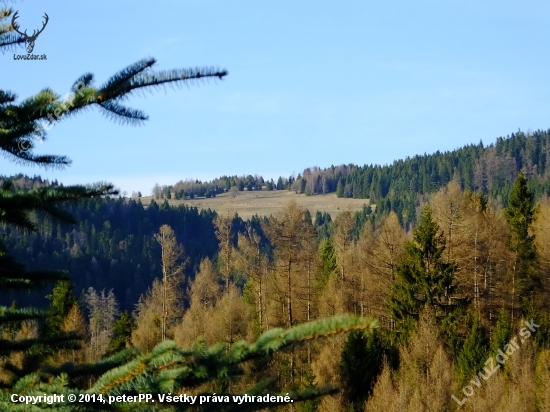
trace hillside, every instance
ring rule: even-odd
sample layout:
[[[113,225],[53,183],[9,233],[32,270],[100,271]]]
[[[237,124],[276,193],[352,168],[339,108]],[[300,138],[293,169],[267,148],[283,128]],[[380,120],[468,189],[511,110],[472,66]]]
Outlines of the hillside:
[[[368,199],[339,198],[334,194],[307,196],[290,191],[280,190],[282,191],[256,191],[250,192],[246,191],[240,192],[234,198],[228,193],[223,193],[215,197],[187,199],[166,199],[171,206],[184,205],[201,209],[210,209],[222,214],[230,209],[237,213],[243,219],[249,219],[256,215],[261,216],[268,216],[273,215],[283,208],[290,200],[294,200],[301,206],[307,209],[313,214],[318,211],[330,214],[333,219],[344,210],[359,211],[370,204]],[[141,197],[142,204],[148,206],[154,198],[154,196]]]
[[[338,198],[355,199],[369,199],[371,203],[376,205],[380,212],[395,211],[402,224],[415,222],[421,199],[443,187],[453,179],[457,179],[462,189],[482,193],[504,205],[509,195],[512,184],[521,170],[528,179],[530,188],[537,197],[550,193],[550,175],[548,164],[550,153],[550,130],[525,133],[520,131],[505,137],[499,137],[493,145],[472,144],[450,151],[419,155],[397,160],[389,165],[342,165],[325,168],[314,167],[306,168],[299,176],[279,177],[277,181],[269,181],[258,175],[238,176],[223,176],[208,182],[192,181],[180,181],[173,185],[154,187],[153,192],[157,198],[174,197],[178,199],[219,195],[234,186],[240,191],[264,190],[277,192],[283,190],[310,195],[335,193]],[[201,201],[205,205],[217,205],[217,202]],[[242,207],[254,211],[254,206]]]

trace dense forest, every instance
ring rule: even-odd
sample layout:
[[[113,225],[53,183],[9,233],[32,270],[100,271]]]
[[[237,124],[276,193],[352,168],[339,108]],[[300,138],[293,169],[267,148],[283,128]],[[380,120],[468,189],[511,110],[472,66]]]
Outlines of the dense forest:
[[[31,235],[3,226],[6,243],[16,256],[34,266],[69,270],[72,280],[58,282],[48,297],[60,330],[75,330],[86,337],[79,349],[61,352],[48,361],[59,367],[67,362],[100,362],[125,347],[147,352],[167,338],[186,348],[201,338],[207,344],[222,343],[227,349],[242,339],[252,341],[273,328],[288,327],[341,314],[376,317],[381,328],[371,333],[358,332],[289,349],[247,367],[247,375],[198,387],[199,391],[239,392],[267,375],[278,391],[308,390],[329,385],[342,387],[341,393],[301,403],[296,410],[310,411],[455,410],[517,409],[519,405],[533,405],[529,410],[544,410],[550,401],[550,336],[548,308],[550,261],[550,199],[534,195],[523,172],[518,174],[505,201],[463,189],[457,177],[431,195],[418,197],[418,220],[407,230],[394,211],[342,212],[333,222],[327,214],[313,214],[292,202],[274,216],[244,222],[233,214],[219,215],[190,208],[154,204],[145,209],[138,201],[119,198],[97,198],[77,202],[68,208],[79,220],[78,226],[48,225],[48,218],[37,214],[42,229]],[[17,175],[22,187],[51,184]],[[28,337],[37,331],[30,324],[16,333]],[[493,357],[502,371],[486,366]]]
[[[214,213],[185,207],[171,208],[166,204],[159,206],[155,203],[146,209],[137,201],[126,202],[122,199],[90,199],[68,206],[67,210],[79,220],[78,225],[64,225],[46,216],[37,217],[41,229],[33,234],[7,227],[2,228],[7,247],[18,261],[24,262],[29,269],[66,270],[72,277],[76,291],[82,291],[91,286],[97,289],[113,289],[125,309],[131,310],[138,299],[156,277],[160,276],[160,248],[152,236],[162,224],[170,224],[181,238],[189,260],[188,270],[192,271],[204,257],[213,257],[217,248],[213,224]],[[8,303],[12,297],[7,295]]]
[[[308,195],[335,193],[339,197],[368,198],[383,211],[395,211],[403,224],[414,222],[417,216],[419,199],[436,191],[454,179],[460,183],[462,189],[485,194],[505,205],[513,183],[521,170],[528,179],[530,188],[537,197],[544,194],[550,195],[550,178],[547,161],[550,155],[550,130],[524,133],[519,131],[506,137],[499,137],[494,144],[484,146],[482,142],[451,151],[420,155],[396,161],[390,165],[370,165],[358,166],[351,164],[323,168],[316,167],[306,168],[299,176],[279,177],[277,182],[265,179],[260,175],[236,176],[223,176],[208,182],[202,182],[197,180],[179,181],[175,185],[155,186],[152,191],[156,199],[203,196],[210,197],[235,187],[239,190],[291,190]]]

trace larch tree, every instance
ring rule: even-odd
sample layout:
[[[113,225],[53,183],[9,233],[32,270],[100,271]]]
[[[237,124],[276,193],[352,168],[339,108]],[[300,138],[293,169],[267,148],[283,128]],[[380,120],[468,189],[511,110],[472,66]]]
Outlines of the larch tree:
[[[184,279],[183,272],[186,263],[182,261],[184,254],[182,245],[178,242],[171,227],[167,225],[162,225],[155,237],[161,248],[161,260],[162,278],[154,280],[149,290],[141,296],[135,310],[136,327],[132,332],[132,341],[135,346],[144,350],[150,350],[158,343],[168,338],[172,328],[181,319],[183,308],[183,295],[182,284]]]
[[[456,180],[452,180],[435,194],[431,202],[431,206],[433,210],[434,218],[441,229],[445,237],[445,252],[444,256],[446,263],[454,262],[456,266],[455,275],[457,278],[461,278],[463,272],[471,272],[471,261],[470,256],[472,248],[470,247],[469,240],[472,230],[471,226],[475,223],[470,217],[473,217],[468,209],[467,198],[461,189],[459,184]]]
[[[74,302],[63,321],[62,330],[64,332],[75,332],[80,336],[84,337],[88,335],[88,329],[81,310],[77,302]],[[71,362],[75,364],[81,363],[86,360],[86,355],[89,350],[86,343],[81,343],[79,348],[73,348],[60,351],[58,361],[59,365],[66,362]]]
[[[208,344],[213,344],[216,342],[215,337],[215,331],[213,326],[215,313],[215,309],[222,296],[222,289],[219,283],[219,276],[210,260],[206,258],[200,262],[199,269],[194,278],[190,283],[187,294],[188,296],[189,306],[184,314],[180,325],[175,328],[174,338],[176,342],[185,347],[192,345],[194,341],[200,337]]]
[[[439,330],[433,308],[427,307],[422,312],[407,344],[400,348],[400,364],[398,373],[392,373],[390,365],[386,364],[373,390],[373,394],[367,402],[365,412],[392,412],[441,411],[453,410],[448,405],[454,403],[449,394],[455,385],[455,381],[451,359],[442,342],[443,338]]]
[[[238,233],[237,265],[239,269],[246,277],[254,292],[254,300],[256,305],[257,319],[259,331],[262,332],[269,328],[268,318],[266,308],[266,293],[268,289],[269,261],[267,254],[266,254],[259,234],[249,222],[246,226],[246,234]]]
[[[303,296],[307,290],[308,250],[311,250],[311,243],[315,238],[310,216],[307,217],[306,211],[293,200],[281,211],[267,222],[262,222],[262,229],[273,248],[274,261],[272,267],[274,278],[275,293],[273,295],[273,302],[280,308],[274,311],[273,318],[278,320],[279,325],[284,325],[290,327],[307,320],[307,301]],[[290,354],[289,377],[290,386],[294,385],[296,361],[293,347]]]
[[[404,230],[401,226],[395,212],[391,212],[373,228],[368,223],[364,225],[357,246],[361,270],[362,307],[368,303],[369,308],[362,309],[362,314],[371,313],[381,317],[388,316],[387,306],[392,285],[396,278],[396,268],[400,262],[405,249],[406,237]]]
[[[118,303],[112,290],[108,292],[102,290],[99,294],[94,288],[90,287],[85,295],[85,301],[88,309],[90,341],[89,350],[89,361],[96,361],[107,352],[112,333],[112,326],[119,312],[118,307]]]
[[[538,207],[538,215],[533,225],[533,233],[535,236],[535,244],[538,260],[538,268],[543,291],[546,295],[550,290],[550,209],[550,198],[546,197],[539,202]],[[550,303],[547,299],[542,302],[538,302],[541,307],[548,309]]]
[[[506,286],[506,280],[508,272],[509,251],[505,240],[509,238],[509,231],[502,208],[494,202],[484,202],[480,205],[481,221],[479,251],[480,276],[478,289],[474,291],[474,301],[479,298],[480,311],[489,323],[493,323],[499,310],[503,307],[510,308],[511,295]]]
[[[284,301],[285,320],[279,324],[291,326],[298,322],[305,320],[305,311],[297,309],[301,302],[300,295],[305,287],[304,265],[303,249],[310,238],[314,238],[311,223],[307,224],[304,218],[304,209],[294,201],[290,201],[284,209],[266,223],[262,221],[262,228],[273,248],[274,259],[273,270],[276,277],[277,288]]]
[[[352,234],[355,224],[355,216],[349,209],[339,214],[334,221],[332,237],[335,249],[338,266],[338,272],[340,283],[339,291],[341,301],[344,305],[344,312],[356,312],[357,305],[354,305],[357,301],[356,295],[358,287],[354,274],[355,266],[354,262],[355,254],[353,252],[355,244]]]
[[[167,339],[167,331],[169,327],[173,325],[180,314],[183,304],[182,300],[183,296],[182,285],[184,279],[183,274],[185,264],[182,261],[184,255],[183,246],[177,240],[173,229],[167,225],[162,225],[155,237],[161,248],[161,266],[162,270],[161,293],[161,311],[160,318],[161,340]]]
[[[222,274],[225,284],[226,292],[229,288],[229,284],[234,268],[234,249],[233,240],[234,234],[232,229],[233,221],[233,214],[231,209],[228,209],[225,215],[220,214],[216,216],[214,221],[215,229],[215,235],[219,242],[219,248],[218,257],[220,261]]]

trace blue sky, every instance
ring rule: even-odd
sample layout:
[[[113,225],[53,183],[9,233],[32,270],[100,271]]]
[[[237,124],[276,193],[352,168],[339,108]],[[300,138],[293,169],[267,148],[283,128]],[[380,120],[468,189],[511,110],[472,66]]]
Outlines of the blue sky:
[[[128,105],[145,111],[151,119],[139,128],[109,121],[95,109],[57,124],[37,151],[70,156],[74,164],[61,172],[17,165],[3,159],[0,174],[39,174],[68,183],[111,182],[123,190],[149,194],[154,183],[171,184],[186,178],[208,179],[225,174],[261,174],[269,178],[301,172],[305,167],[347,163],[387,164],[399,158],[455,148],[482,140],[486,144],[514,132],[550,128],[550,41],[550,2],[540,1],[332,1],[175,1],[38,1],[24,0],[13,3],[22,28],[40,27],[44,11],[51,19],[36,43],[34,54],[47,53],[47,61],[14,61],[12,53],[0,54],[0,89],[12,90],[23,99],[48,86],[63,96],[77,77],[86,72],[94,72],[98,86],[117,71],[148,55],[158,59],[157,70],[198,66],[219,66],[230,71],[225,80],[133,97]]]

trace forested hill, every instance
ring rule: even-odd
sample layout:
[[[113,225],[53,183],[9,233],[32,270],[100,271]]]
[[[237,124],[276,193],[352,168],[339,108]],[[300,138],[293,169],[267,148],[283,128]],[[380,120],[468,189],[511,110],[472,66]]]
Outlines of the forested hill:
[[[550,174],[547,163],[550,152],[550,130],[527,134],[519,132],[488,146],[479,143],[448,152],[414,156],[385,166],[333,166],[325,169],[309,168],[296,177],[280,178],[278,182],[266,182],[260,176],[224,177],[208,183],[184,182],[162,188],[158,202],[145,209],[137,199],[93,199],[67,205],[66,210],[77,218],[78,225],[60,225],[38,215],[40,232],[28,234],[5,226],[0,228],[3,233],[7,248],[17,261],[24,262],[29,269],[55,269],[69,271],[77,294],[91,285],[98,290],[113,288],[123,308],[131,310],[140,296],[160,274],[160,249],[153,237],[163,223],[173,228],[189,259],[187,273],[193,277],[201,258],[215,256],[218,246],[212,223],[216,213],[183,206],[177,208],[169,207],[161,197],[173,195],[179,190],[186,194],[204,195],[206,190],[212,192],[223,191],[235,185],[242,190],[293,190],[310,195],[333,192],[345,197],[369,198],[377,205],[376,216],[382,216],[389,210],[394,210],[403,225],[415,221],[420,202],[426,195],[434,192],[454,178],[459,179],[463,189],[483,192],[504,204],[508,198],[511,185],[521,169],[529,179],[530,187],[537,197],[543,194],[550,194]],[[59,186],[58,182],[47,182],[40,177],[17,176],[0,178],[0,182],[8,179],[24,190],[45,186]],[[321,236],[327,234],[327,228],[318,216],[315,223]],[[356,220],[359,227],[366,218],[365,213],[359,213]],[[242,226],[243,222],[236,218],[234,225]],[[236,227],[236,233],[243,228]]]
[[[169,197],[173,194],[176,198],[202,196],[214,196],[234,186],[241,190],[291,190],[308,195],[334,192],[340,197],[367,198],[382,212],[394,210],[403,224],[415,221],[417,209],[423,196],[434,192],[454,178],[459,179],[462,189],[483,193],[505,204],[513,182],[521,170],[528,179],[531,189],[537,197],[543,194],[550,194],[550,176],[547,163],[550,152],[550,130],[531,133],[518,132],[504,138],[500,136],[494,144],[485,147],[482,142],[451,151],[420,155],[396,161],[389,165],[369,165],[359,166],[351,164],[330,167],[323,169],[316,167],[307,168],[299,176],[281,177],[276,181],[267,181],[260,175],[236,176],[223,176],[208,182],[201,182],[196,180],[180,181],[173,185],[154,187],[153,192],[157,198]]]
[[[74,216],[78,223],[74,225],[62,225],[47,217],[35,215],[40,230],[35,233],[29,233],[7,226],[0,227],[7,249],[12,256],[31,270],[46,269],[68,271],[78,295],[91,286],[98,290],[113,289],[123,309],[133,309],[141,294],[149,288],[153,280],[161,276],[160,257],[160,248],[153,236],[162,224],[169,224],[175,231],[188,259],[187,273],[195,273],[201,258],[214,256],[218,247],[213,224],[214,212],[181,206],[176,208],[169,207],[167,203],[160,206],[153,202],[146,210],[139,201],[121,199],[97,198],[67,204],[65,210]],[[9,304],[16,296],[3,296],[7,301],[0,304]],[[17,296],[18,303],[23,305],[25,297]]]
[[[419,196],[434,192],[454,178],[458,178],[463,189],[483,193],[504,203],[508,197],[513,183],[521,170],[529,180],[530,186],[536,196],[549,193],[550,185],[550,174],[548,170],[548,158],[550,154],[550,130],[526,134],[520,131],[506,138],[498,138],[495,144],[484,146],[481,142],[448,152],[420,155],[396,161],[389,166],[366,166],[360,167],[350,166],[342,170],[333,167],[323,170],[317,180],[322,181],[322,175],[334,176],[331,182],[338,181],[335,189],[338,195],[362,198],[369,198],[382,210],[392,209],[405,220],[414,221]],[[309,171],[303,172],[307,179]]]
[[[291,190],[308,195],[334,192],[340,197],[367,198],[377,205],[379,211],[394,210],[403,224],[415,221],[419,201],[424,195],[435,192],[454,178],[459,179],[462,189],[483,193],[505,204],[513,182],[521,170],[528,179],[530,188],[537,197],[543,194],[550,194],[550,175],[548,171],[548,158],[550,154],[550,130],[540,131],[525,133],[519,131],[505,138],[501,137],[492,145],[473,144],[451,151],[420,155],[396,161],[389,165],[343,165],[324,168],[315,167],[307,168],[299,176],[281,177],[276,181],[267,181],[261,176],[223,176],[209,182],[191,181],[180,181],[174,185],[154,187],[154,193],[157,198],[167,197],[173,194],[177,197],[211,196],[235,186],[240,190]]]

